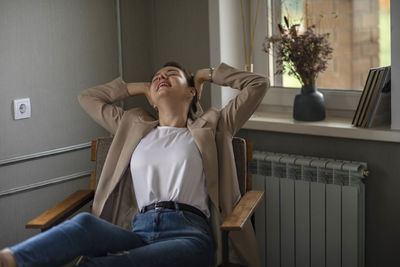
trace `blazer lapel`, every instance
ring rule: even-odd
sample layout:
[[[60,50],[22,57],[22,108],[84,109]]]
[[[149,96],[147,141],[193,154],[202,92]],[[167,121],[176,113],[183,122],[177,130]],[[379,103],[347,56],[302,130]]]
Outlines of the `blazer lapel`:
[[[131,124],[131,129],[127,130],[127,135],[119,156],[119,158],[113,178],[112,189],[119,181],[119,179],[123,174],[128,166],[133,152],[136,147],[139,143],[142,138],[146,135],[157,125],[158,125],[158,121],[152,121],[148,122],[143,120],[142,122]]]

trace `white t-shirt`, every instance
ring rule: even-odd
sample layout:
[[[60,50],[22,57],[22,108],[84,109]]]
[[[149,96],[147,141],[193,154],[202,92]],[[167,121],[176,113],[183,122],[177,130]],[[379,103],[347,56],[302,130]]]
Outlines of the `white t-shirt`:
[[[165,126],[157,126],[141,140],[132,154],[130,165],[134,188],[137,201],[140,210],[147,205],[160,201],[174,201],[190,205],[196,207],[209,217],[208,200],[208,195],[206,187],[201,155],[188,128],[180,128]]]

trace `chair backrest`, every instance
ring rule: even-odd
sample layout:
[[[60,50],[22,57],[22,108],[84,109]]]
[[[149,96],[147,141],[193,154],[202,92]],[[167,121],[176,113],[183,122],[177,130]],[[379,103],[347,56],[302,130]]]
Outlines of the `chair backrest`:
[[[112,137],[100,137],[100,138],[94,141],[92,141],[92,153],[91,160],[96,162],[95,167],[95,171],[96,172],[92,173],[91,180],[91,189],[96,189],[98,184],[99,179],[103,168],[106,157],[113,139]]]
[[[237,137],[233,137],[232,142],[234,155],[237,174],[238,181],[240,190],[242,196],[248,191],[247,187],[248,187],[247,179],[248,179],[247,167],[248,159],[246,141],[245,139]]]
[[[232,142],[236,168],[239,185],[241,194],[243,195],[249,190],[251,190],[251,175],[247,171],[247,166],[248,162],[252,160],[252,144],[244,139],[239,137],[233,137]],[[102,137],[97,140],[92,142],[92,161],[96,161],[95,171],[96,172],[92,173],[91,189],[96,189],[103,166],[108,152],[113,139],[112,137]]]

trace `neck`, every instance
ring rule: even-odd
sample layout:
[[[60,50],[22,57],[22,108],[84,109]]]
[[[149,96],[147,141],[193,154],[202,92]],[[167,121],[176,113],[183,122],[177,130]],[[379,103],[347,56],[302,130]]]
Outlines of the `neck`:
[[[158,113],[159,117],[159,125],[162,126],[166,126],[177,127],[181,128],[186,127],[188,115],[188,108],[182,107],[170,107],[160,106],[159,109]]]

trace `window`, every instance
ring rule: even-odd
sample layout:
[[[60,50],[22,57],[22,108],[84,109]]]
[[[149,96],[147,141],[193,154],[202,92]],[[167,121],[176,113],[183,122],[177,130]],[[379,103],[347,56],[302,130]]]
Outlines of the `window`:
[[[291,23],[300,23],[305,26],[315,24],[321,33],[327,32],[331,33],[329,39],[334,51],[327,70],[318,77],[317,84],[318,88],[337,89],[349,89],[362,90],[364,86],[369,69],[375,67],[390,65],[390,0],[268,0],[272,11],[272,33],[277,34],[277,24],[283,21],[283,16],[288,16]],[[275,77],[273,85],[287,87],[300,87],[300,83],[296,79],[285,75]],[[274,69],[274,60],[269,60],[270,68]]]

